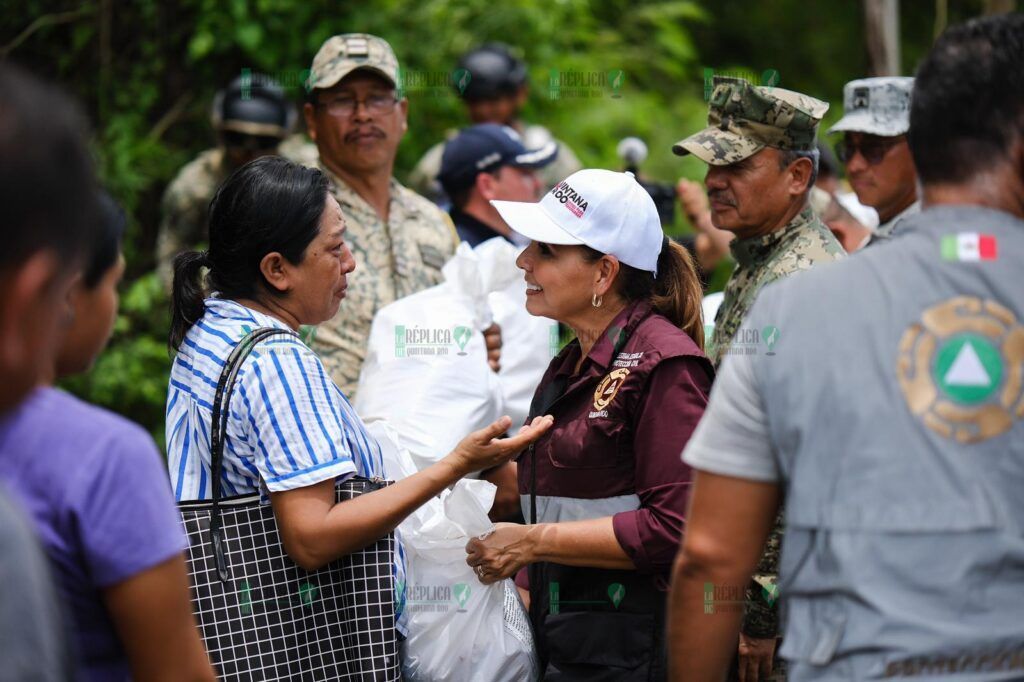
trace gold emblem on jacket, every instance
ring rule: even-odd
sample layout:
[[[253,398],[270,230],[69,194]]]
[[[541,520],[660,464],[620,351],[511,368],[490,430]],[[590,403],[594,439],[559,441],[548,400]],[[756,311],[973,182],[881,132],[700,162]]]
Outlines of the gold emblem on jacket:
[[[614,370],[610,373],[601,381],[596,390],[594,396],[594,409],[599,411],[604,409],[611,403],[626,377],[630,373],[628,369],[622,368]]]
[[[1015,420],[1024,417],[1024,330],[1010,310],[996,302],[969,296],[959,296],[932,306],[923,313],[920,321],[910,326],[901,339],[897,364],[897,374],[902,392],[912,413],[922,419],[927,427],[941,436],[963,443],[977,443],[1004,433],[1011,428]]]

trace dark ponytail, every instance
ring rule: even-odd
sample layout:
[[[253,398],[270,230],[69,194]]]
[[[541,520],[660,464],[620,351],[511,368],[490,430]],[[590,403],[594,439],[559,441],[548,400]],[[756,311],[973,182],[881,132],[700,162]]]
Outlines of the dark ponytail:
[[[664,316],[693,339],[703,351],[705,337],[702,312],[703,289],[693,258],[685,248],[666,237],[657,263],[658,274],[656,278],[648,271],[643,271],[620,262],[620,273],[618,279],[619,294],[628,302],[644,300],[650,302],[655,311]],[[582,246],[585,260],[592,262],[599,260],[604,254],[587,246]]]
[[[178,254],[173,260],[173,278],[171,312],[171,324],[168,344],[173,352],[178,349],[192,325],[204,315],[205,286],[199,280],[200,270],[210,262],[206,252],[187,251]]]
[[[317,236],[326,204],[329,185],[327,177],[320,170],[302,166],[277,156],[264,156],[244,165],[233,173],[218,190],[211,203],[209,214],[209,250],[205,252],[184,252],[175,257],[172,293],[172,317],[169,341],[172,351],[177,350],[191,327],[204,315],[204,297],[214,293],[225,299],[256,299],[281,295],[267,284],[259,266],[267,254],[277,252],[295,266],[302,262],[307,247]],[[203,267],[208,268],[204,283],[198,280]]]
[[[693,257],[686,248],[671,240],[666,239],[658,260],[658,275],[654,280],[650,300],[655,310],[663,315],[693,339],[703,351],[705,336],[702,311],[703,289]],[[628,298],[630,278],[628,276],[623,288]],[[637,272],[641,274],[650,279],[650,274]]]

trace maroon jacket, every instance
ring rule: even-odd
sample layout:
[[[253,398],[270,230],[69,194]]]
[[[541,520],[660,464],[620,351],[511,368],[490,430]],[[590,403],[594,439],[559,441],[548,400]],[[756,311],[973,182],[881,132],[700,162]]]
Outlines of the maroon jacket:
[[[525,518],[530,521],[531,460],[536,461],[537,523],[571,521],[612,516],[616,538],[642,574],[651,574],[658,589],[667,589],[670,570],[681,539],[692,471],[679,456],[705,410],[714,372],[711,364],[692,339],[644,302],[631,305],[621,312],[593,346],[578,375],[571,376],[582,351],[578,341],[573,341],[553,360],[535,394],[540,397],[550,383],[560,378],[567,379],[566,390],[547,410],[555,419],[552,429],[535,443],[533,455],[523,454],[518,459],[519,488]],[[616,357],[612,355],[622,333],[627,336]]]

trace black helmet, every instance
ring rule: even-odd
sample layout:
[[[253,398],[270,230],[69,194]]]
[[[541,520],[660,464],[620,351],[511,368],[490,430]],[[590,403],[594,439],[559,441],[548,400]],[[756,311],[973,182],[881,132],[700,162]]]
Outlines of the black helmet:
[[[276,82],[267,75],[246,69],[225,88],[218,92],[214,100],[211,118],[212,127],[220,131],[230,131],[251,135],[283,138],[289,133],[297,115],[296,109]]]
[[[455,86],[464,100],[474,101],[492,99],[517,92],[527,81],[527,71],[526,64],[512,54],[508,46],[500,43],[491,43],[476,48],[462,55],[457,64],[457,71],[453,78]],[[469,71],[469,80],[460,89],[460,75],[458,70]]]

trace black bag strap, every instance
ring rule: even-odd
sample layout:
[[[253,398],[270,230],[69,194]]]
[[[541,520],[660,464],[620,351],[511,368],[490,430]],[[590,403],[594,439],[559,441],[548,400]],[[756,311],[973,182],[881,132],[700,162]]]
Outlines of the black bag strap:
[[[224,439],[230,401],[238,372],[245,360],[259,342],[276,335],[289,335],[299,338],[297,333],[291,330],[271,327],[264,327],[249,332],[235,347],[226,360],[217,385],[212,412],[211,437],[211,469],[212,503],[210,525],[211,542],[219,578],[226,584],[230,578],[224,553],[220,510]]]

